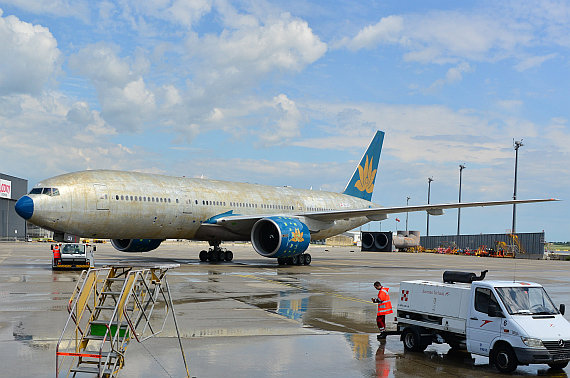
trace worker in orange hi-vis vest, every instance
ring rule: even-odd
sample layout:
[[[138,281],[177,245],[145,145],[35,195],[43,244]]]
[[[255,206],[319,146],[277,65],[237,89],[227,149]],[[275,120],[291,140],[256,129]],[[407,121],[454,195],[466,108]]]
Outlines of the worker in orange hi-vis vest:
[[[61,255],[60,248],[58,244],[56,244],[53,248],[53,253],[54,265],[59,265],[59,263],[61,259]]]
[[[389,288],[385,287],[384,288],[380,282],[376,281],[373,286],[378,290],[378,294],[377,298],[372,298],[373,303],[378,303],[377,320],[377,325],[380,331],[380,335],[377,336],[378,340],[385,339],[386,335],[385,331],[386,325],[385,316],[389,314],[393,313],[390,298],[388,292]]]

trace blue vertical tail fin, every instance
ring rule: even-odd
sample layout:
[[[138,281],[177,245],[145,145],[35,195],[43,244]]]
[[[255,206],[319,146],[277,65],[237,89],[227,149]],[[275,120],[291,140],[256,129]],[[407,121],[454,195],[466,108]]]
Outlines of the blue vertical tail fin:
[[[347,185],[343,193],[344,194],[364,199],[370,202],[372,195],[381,151],[385,132],[377,131],[373,139],[361,160],[354,173]]]

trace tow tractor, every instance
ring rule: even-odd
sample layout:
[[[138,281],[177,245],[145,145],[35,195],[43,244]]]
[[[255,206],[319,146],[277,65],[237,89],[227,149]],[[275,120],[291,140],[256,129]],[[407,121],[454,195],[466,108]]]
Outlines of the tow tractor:
[[[75,269],[88,269],[94,266],[94,252],[96,251],[96,247],[88,244],[80,243],[64,243],[60,244],[51,245],[52,253],[56,247],[59,248],[61,257],[59,259],[52,255],[52,270]]]
[[[489,357],[490,364],[495,366],[500,372],[507,373],[514,371],[518,365],[539,364],[547,364],[553,369],[564,369],[570,360],[570,324],[563,316],[566,310],[563,303],[557,309],[541,284],[525,281],[483,281],[487,271],[483,271],[479,277],[475,273],[446,271],[443,275],[443,283],[422,280],[404,281],[400,283],[400,295],[397,311],[397,328],[406,351],[422,351],[432,343],[446,343],[456,349],[465,349],[470,353]]]

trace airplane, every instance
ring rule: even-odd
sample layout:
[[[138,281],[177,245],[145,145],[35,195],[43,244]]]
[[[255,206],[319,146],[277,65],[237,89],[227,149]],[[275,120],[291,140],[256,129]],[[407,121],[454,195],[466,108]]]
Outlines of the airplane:
[[[54,232],[54,240],[64,241],[71,235],[89,238],[109,239],[116,249],[123,252],[147,252],[156,249],[165,239],[185,239],[209,242],[210,249],[199,252],[199,259],[203,262],[233,261],[233,253],[220,247],[222,241],[251,241],[254,250],[263,257],[276,258],[279,265],[310,265],[312,258],[306,251],[311,240],[321,240],[361,226],[371,221],[387,220],[389,214],[422,211],[426,211],[431,215],[442,215],[445,209],[504,205],[551,201],[556,199],[517,200],[383,207],[371,201],[385,132],[377,131],[343,192],[338,193],[195,178],[176,177],[156,174],[111,170],[89,170],[60,175],[41,181],[17,201],[14,208],[20,216],[31,223]]]

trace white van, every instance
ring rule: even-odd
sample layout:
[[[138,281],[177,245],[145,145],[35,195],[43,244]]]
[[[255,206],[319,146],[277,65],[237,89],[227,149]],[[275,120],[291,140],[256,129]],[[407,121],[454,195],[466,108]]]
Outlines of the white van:
[[[486,271],[478,278],[474,273],[452,272],[444,272],[444,283],[418,280],[400,282],[400,298],[397,309],[397,327],[406,350],[411,351],[423,351],[431,342],[447,343],[454,348],[465,349],[470,353],[489,357],[490,361],[500,372],[513,372],[517,366],[539,363],[548,364],[551,368],[564,369],[570,360],[570,323],[563,317],[565,306],[556,307],[540,284],[522,281],[483,281]]]

